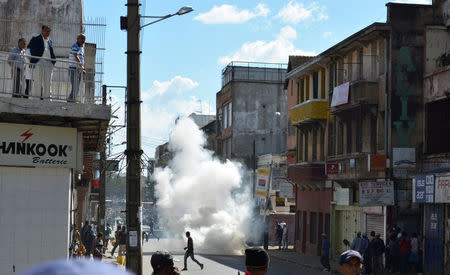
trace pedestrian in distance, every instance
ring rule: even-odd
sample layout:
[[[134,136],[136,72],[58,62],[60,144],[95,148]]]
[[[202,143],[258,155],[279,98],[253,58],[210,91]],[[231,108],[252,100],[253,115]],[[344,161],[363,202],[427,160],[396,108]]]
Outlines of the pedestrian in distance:
[[[270,259],[268,254],[264,249],[260,248],[249,248],[245,250],[245,262],[246,270],[245,274],[248,275],[265,275],[267,272],[269,267]]]
[[[151,265],[153,269],[153,275],[179,275],[180,273],[177,267],[174,266],[174,263],[172,255],[168,252],[164,251],[157,251],[152,255],[151,260]]]
[[[53,67],[56,62],[55,57],[52,40],[49,38],[51,31],[50,27],[44,24],[41,29],[41,34],[33,37],[27,46],[30,50],[31,55],[39,58],[31,58],[31,63],[36,65],[34,71],[34,84],[32,92],[34,93],[33,95],[41,98],[41,100],[45,98],[47,99],[50,98],[50,93],[52,74]]]
[[[204,265],[195,259],[194,252],[193,240],[191,236],[189,231],[186,232],[187,242],[187,246],[183,248],[186,250],[184,257],[184,267],[182,270],[182,271],[186,271],[187,269],[187,258],[189,257],[200,266],[200,267],[203,271]]]
[[[408,263],[409,255],[411,251],[411,244],[406,232],[405,231],[401,233],[401,236],[399,240],[400,252],[400,273],[408,273],[409,271],[409,265]]]
[[[277,223],[276,228],[276,233],[277,241],[279,248],[279,250],[281,250],[282,240],[283,230],[282,225],[281,223]]]
[[[340,255],[339,260],[339,264],[338,269],[341,273],[343,275],[360,275],[362,270],[362,258],[361,254],[357,251],[353,250],[347,250]]]
[[[328,239],[327,234],[323,233],[321,235],[323,239],[322,244],[322,248],[321,263],[325,269],[322,271],[326,272],[330,272],[331,270],[331,269],[329,261],[329,257],[330,243]]]
[[[283,250],[288,250],[288,228],[286,223],[284,223],[283,226],[282,238],[282,242]]]
[[[21,93],[22,87],[22,80],[24,76],[25,62],[26,46],[26,42],[24,38],[19,38],[17,46],[12,48],[11,53],[8,58],[8,62],[9,66],[13,69],[14,84],[13,88],[13,93],[12,97],[18,97],[18,98],[22,97]],[[28,90],[26,90],[26,95],[28,95]]]
[[[112,229],[109,223],[107,223],[107,225],[105,229],[104,244],[103,252],[104,254],[107,250],[110,238],[111,232],[112,234]]]
[[[126,253],[126,240],[127,236],[126,231],[126,227],[124,226],[123,225],[119,234],[119,248],[118,255],[124,257]]]
[[[104,243],[103,242],[103,234],[98,232],[97,237],[94,241],[93,250],[93,258],[96,260],[102,260]]]
[[[94,247],[95,233],[92,228],[92,225],[90,225],[89,224],[88,229],[85,235],[85,244],[86,252],[85,257],[89,259],[90,259],[90,255],[94,252]]]
[[[82,226],[81,237],[81,241],[84,246],[85,244],[85,235],[89,228],[89,224],[87,220],[84,223],[83,228]]]
[[[71,83],[71,92],[67,100],[69,102],[74,102],[77,97],[82,75],[84,75],[86,72],[84,65],[84,44],[87,37],[81,32],[77,37],[76,42],[72,45],[71,50],[69,57],[70,64],[69,65],[69,75]]]
[[[357,236],[354,239],[351,244],[351,249],[354,250],[358,251],[361,255],[362,249],[362,243],[361,232],[357,232]]]
[[[372,272],[371,266],[371,262],[368,260],[365,259],[370,259],[371,257],[369,250],[369,246],[370,242],[368,238],[367,233],[364,232],[362,235],[362,255],[364,260],[363,263],[363,267],[364,273],[368,274]]]
[[[413,233],[411,238],[410,241],[411,247],[411,251],[409,257],[409,261],[411,266],[410,270],[411,270],[413,274],[417,274],[419,270],[419,264],[420,260],[419,251],[419,243],[417,235],[417,233]]]
[[[385,246],[383,241],[380,237],[380,234],[376,234],[375,238],[372,240],[373,244],[373,249],[372,262],[373,272],[375,275],[379,274],[383,274],[384,271],[383,266],[383,254],[385,250]]]
[[[120,224],[118,224],[115,233],[115,240],[112,251],[111,250],[111,255],[113,258],[116,249],[119,245],[119,239],[121,228]]]

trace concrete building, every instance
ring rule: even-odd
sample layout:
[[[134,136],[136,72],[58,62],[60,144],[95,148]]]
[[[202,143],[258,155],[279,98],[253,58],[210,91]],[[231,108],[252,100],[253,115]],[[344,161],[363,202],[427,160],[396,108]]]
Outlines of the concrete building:
[[[365,232],[375,231],[385,238],[387,233],[395,225],[412,232],[421,232],[422,225],[420,207],[412,203],[411,196],[413,174],[421,170],[420,160],[423,143],[423,127],[424,113],[421,107],[423,95],[422,65],[424,61],[424,49],[425,26],[435,24],[438,20],[436,5],[420,5],[387,3],[387,23],[375,23],[350,36],[287,74],[287,78],[299,83],[298,90],[299,104],[291,108],[291,123],[297,126],[297,161],[327,161],[324,170],[328,179],[312,186],[307,179],[301,178],[297,180],[314,188],[332,188],[334,194],[323,197],[331,202],[330,215],[332,254],[337,255],[347,248],[343,245],[342,239],[353,240],[358,231]],[[319,231],[313,232],[317,227],[321,227],[320,218],[307,216],[305,224],[303,214],[297,213],[297,250],[313,253],[321,247],[304,247],[304,238],[311,243],[311,231],[318,238]],[[297,193],[297,197],[301,196],[304,191],[300,189]],[[302,208],[297,200],[297,209]]]
[[[67,90],[71,88],[67,68],[68,49],[75,40],[77,34],[83,30],[82,1],[57,1],[33,0],[31,1],[3,1],[0,5],[0,16],[3,21],[0,28],[0,66],[2,75],[0,89],[0,169],[0,224],[2,228],[0,258],[0,274],[15,274],[45,261],[68,256],[76,227],[76,219],[88,218],[90,192],[93,179],[81,174],[92,174],[88,169],[89,155],[94,156],[103,148],[111,111],[101,90],[92,90],[92,94],[80,93],[79,103],[67,103]],[[58,61],[54,67],[50,95],[40,100],[32,94],[28,97],[11,97],[14,90],[12,72],[7,63],[8,50],[17,43],[17,39],[22,36],[28,40],[39,32],[42,23],[53,24],[52,36]],[[72,23],[60,28],[56,27],[61,18],[70,19]],[[94,51],[85,57],[88,64],[94,64],[96,55]],[[60,35],[67,35],[70,39],[59,39]],[[94,67],[89,75],[95,78]],[[31,77],[30,82],[37,80]]]
[[[277,64],[232,62],[222,70],[222,88],[216,95],[217,137],[218,155],[224,159],[228,158],[242,162],[248,168],[256,169],[256,157],[263,154],[275,154],[284,153],[285,149],[286,109],[286,91],[283,87],[286,69],[286,64]]]

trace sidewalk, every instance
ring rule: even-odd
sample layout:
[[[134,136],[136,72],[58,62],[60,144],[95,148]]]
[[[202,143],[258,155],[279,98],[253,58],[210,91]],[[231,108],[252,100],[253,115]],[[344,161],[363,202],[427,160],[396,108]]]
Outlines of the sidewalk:
[[[320,262],[320,256],[315,256],[307,255],[297,252],[293,251],[293,246],[290,246],[288,250],[278,250],[278,246],[269,246],[268,252],[271,258],[275,258],[279,260],[284,260],[288,262],[296,264],[300,266],[314,269],[322,271],[324,268]],[[334,260],[330,259],[331,273],[339,274],[338,269],[338,263]]]

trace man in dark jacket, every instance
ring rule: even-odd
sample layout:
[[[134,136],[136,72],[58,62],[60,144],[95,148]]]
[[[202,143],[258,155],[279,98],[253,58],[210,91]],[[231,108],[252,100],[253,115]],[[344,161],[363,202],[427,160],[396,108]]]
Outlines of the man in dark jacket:
[[[43,24],[41,34],[33,37],[29,42],[28,47],[32,56],[39,57],[37,58],[31,58],[30,62],[36,65],[34,69],[34,84],[31,95],[41,97],[41,99],[50,98],[50,90],[53,66],[56,63],[52,40],[49,37],[51,30],[49,26]]]
[[[181,270],[186,271],[187,269],[187,258],[189,257],[200,266],[201,269],[203,269],[204,265],[199,262],[195,259],[194,254],[194,250],[193,241],[191,237],[190,238],[190,233],[188,230],[186,233],[186,237],[188,238],[187,245],[188,246],[183,249],[186,250],[184,257],[184,268]]]
[[[385,246],[383,241],[380,237],[380,234],[377,234],[375,238],[375,239],[372,240],[373,244],[372,249],[373,247],[372,264],[374,274],[382,274],[383,272],[383,254],[385,250]]]

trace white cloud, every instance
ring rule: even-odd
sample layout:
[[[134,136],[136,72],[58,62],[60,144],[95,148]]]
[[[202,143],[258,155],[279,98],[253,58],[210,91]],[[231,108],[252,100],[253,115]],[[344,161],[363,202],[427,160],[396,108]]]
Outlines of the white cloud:
[[[329,37],[330,35],[331,37],[332,32],[331,32],[327,31],[329,32],[324,32],[323,35],[324,40],[325,39]]]
[[[296,30],[289,26],[285,26],[280,31],[275,40],[266,42],[266,41],[245,42],[240,49],[233,54],[221,57],[217,60],[220,65],[225,65],[232,61],[268,62],[283,63],[287,63],[289,55],[316,55],[315,53],[296,49],[293,43],[297,36]]]
[[[414,4],[432,4],[432,1],[430,0],[396,0],[393,2],[397,3]]]
[[[154,81],[152,86],[149,91],[143,93],[143,99],[148,100],[156,96],[160,96],[169,93],[176,94],[180,94],[186,91],[190,91],[198,87],[199,83],[190,79],[179,76],[176,76],[169,81],[165,81],[161,82],[157,80]]]
[[[266,16],[270,13],[270,9],[264,4],[259,3],[254,9],[254,11],[246,10],[240,10],[235,6],[224,4],[220,6],[215,6],[209,11],[205,13],[201,13],[193,19],[200,21],[205,24],[228,24],[226,23],[234,24],[238,24],[243,23],[252,19],[256,17],[262,16]]]
[[[281,19],[284,23],[296,24],[302,21],[310,20],[313,21],[319,21],[328,19],[328,15],[326,15],[324,6],[319,6],[317,2],[312,3],[306,7],[303,3],[299,3],[293,0],[292,0],[279,11],[276,17]]]

